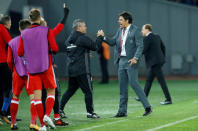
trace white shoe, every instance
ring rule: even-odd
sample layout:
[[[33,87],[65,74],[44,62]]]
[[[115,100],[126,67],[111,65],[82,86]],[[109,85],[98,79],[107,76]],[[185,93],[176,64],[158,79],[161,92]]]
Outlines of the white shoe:
[[[53,130],[55,127],[55,126],[53,122],[50,117],[49,118],[46,114],[43,119],[44,122],[47,123]]]
[[[39,131],[47,131],[47,130],[46,126],[41,126],[43,127],[40,127]]]

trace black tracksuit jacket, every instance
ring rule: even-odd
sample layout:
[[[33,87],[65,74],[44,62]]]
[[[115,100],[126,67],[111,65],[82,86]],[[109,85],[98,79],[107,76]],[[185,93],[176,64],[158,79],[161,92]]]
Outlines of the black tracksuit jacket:
[[[97,37],[95,42],[93,41],[88,37],[84,34],[80,32],[76,31],[72,31],[70,35],[66,41],[65,43],[66,47],[67,61],[67,65],[68,73],[69,77],[73,77],[84,74],[90,74],[90,63],[89,52],[90,50],[95,51],[100,47],[103,40],[102,36]]]

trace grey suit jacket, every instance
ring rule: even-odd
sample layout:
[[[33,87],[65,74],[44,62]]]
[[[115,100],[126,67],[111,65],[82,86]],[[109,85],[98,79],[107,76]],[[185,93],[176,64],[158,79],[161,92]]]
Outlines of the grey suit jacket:
[[[135,58],[140,59],[141,55],[142,55],[143,47],[143,38],[141,34],[139,29],[135,25],[131,24],[131,27],[129,29],[126,40],[125,46],[126,56],[128,60],[129,60],[135,57]],[[106,36],[105,41],[105,42],[111,46],[114,46],[115,44],[114,55],[114,64],[118,63],[119,61],[118,55],[118,51],[120,44],[120,39],[122,31],[122,30],[120,27],[117,32],[113,38],[107,38]],[[137,65],[139,63],[138,61]]]

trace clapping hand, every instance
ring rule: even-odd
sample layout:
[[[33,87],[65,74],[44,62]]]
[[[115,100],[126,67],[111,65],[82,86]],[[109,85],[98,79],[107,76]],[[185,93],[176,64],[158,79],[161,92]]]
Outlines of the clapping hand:
[[[97,37],[100,36],[104,37],[104,33],[103,30],[98,30],[97,35]]]

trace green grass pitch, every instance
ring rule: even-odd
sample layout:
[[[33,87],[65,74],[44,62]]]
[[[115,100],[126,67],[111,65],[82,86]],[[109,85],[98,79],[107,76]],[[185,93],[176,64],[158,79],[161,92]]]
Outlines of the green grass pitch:
[[[70,125],[66,127],[58,127],[54,130],[61,131],[156,131],[197,131],[198,129],[198,81],[194,80],[169,80],[167,82],[173,101],[173,105],[160,105],[159,103],[165,100],[164,96],[160,87],[157,81],[154,82],[149,96],[149,100],[153,108],[153,112],[150,116],[143,117],[144,110],[140,102],[135,101],[134,98],[136,97],[134,92],[130,86],[129,89],[128,112],[128,117],[124,118],[112,118],[117,112],[119,104],[119,92],[118,81],[112,81],[106,85],[100,85],[97,81],[93,83],[94,91],[94,103],[95,111],[101,118],[96,120],[86,119],[86,112],[84,100],[84,96],[80,88],[76,93],[70,100],[67,104],[64,110],[68,118],[63,120],[70,123]],[[29,130],[30,113],[29,110],[29,99],[24,90],[19,105],[18,117],[23,119],[22,121],[17,123],[20,131],[25,131]],[[67,86],[67,81],[60,81],[62,94],[66,90]],[[0,127],[0,131],[6,131],[10,130],[10,125],[4,124]],[[146,81],[140,81],[141,86],[143,87]],[[53,120],[53,111],[51,117]]]

